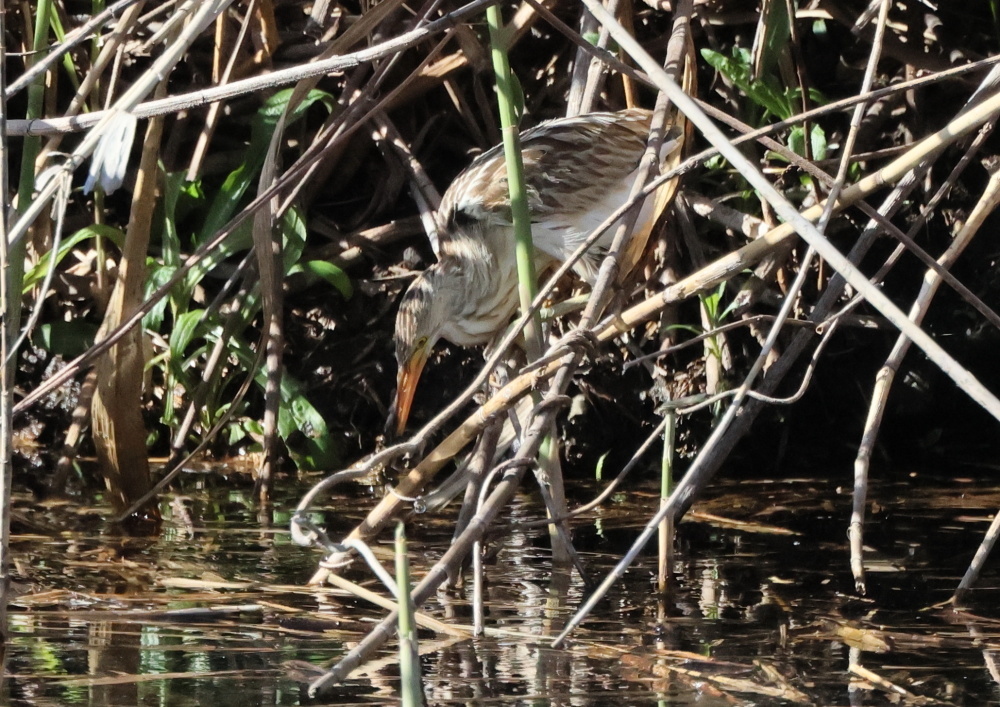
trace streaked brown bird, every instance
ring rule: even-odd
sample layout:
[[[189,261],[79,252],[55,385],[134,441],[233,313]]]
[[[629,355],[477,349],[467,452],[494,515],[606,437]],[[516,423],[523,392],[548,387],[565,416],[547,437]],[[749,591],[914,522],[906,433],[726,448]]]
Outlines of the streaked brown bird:
[[[437,215],[439,233],[438,262],[419,275],[405,293],[396,319],[395,338],[398,368],[396,408],[397,435],[404,431],[419,377],[436,342],[441,338],[464,347],[490,342],[507,323],[518,306],[515,248],[505,161],[501,145],[478,156],[451,184],[443,196]],[[651,111],[632,109],[615,112],[601,112],[548,121],[520,134],[538,272],[569,257],[590,233],[628,199],[650,131]],[[612,226],[574,269],[582,278],[592,284],[599,267],[601,254],[615,236]],[[651,194],[643,205],[635,226],[636,232],[649,231],[662,208]],[[676,139],[665,140],[660,159],[680,146]]]

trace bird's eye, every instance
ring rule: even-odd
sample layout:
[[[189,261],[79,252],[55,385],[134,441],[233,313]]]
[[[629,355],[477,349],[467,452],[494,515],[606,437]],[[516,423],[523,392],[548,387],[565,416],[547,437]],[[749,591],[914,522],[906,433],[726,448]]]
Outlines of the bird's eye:
[[[460,209],[455,211],[452,215],[451,221],[455,226],[463,229],[472,226],[476,220],[474,216],[466,211]]]
[[[425,347],[428,341],[428,337],[422,335],[415,343],[415,349],[421,349]]]

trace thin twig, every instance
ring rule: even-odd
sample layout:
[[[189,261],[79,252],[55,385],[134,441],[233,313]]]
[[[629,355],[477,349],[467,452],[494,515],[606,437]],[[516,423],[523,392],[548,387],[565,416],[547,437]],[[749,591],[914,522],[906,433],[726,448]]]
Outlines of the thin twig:
[[[849,533],[851,549],[851,567],[858,591],[864,593],[863,542],[863,527],[867,494],[867,479],[872,450],[878,434],[891,387],[897,372],[912,343],[901,333],[875,378],[875,384],[862,438],[854,465],[855,477],[854,498]],[[948,268],[953,264],[979,231],[985,220],[1000,204],[1000,173],[997,162],[993,159],[988,167],[991,173],[989,181],[980,198],[966,222],[938,260],[941,267]],[[934,271],[927,271],[924,276],[922,286],[909,311],[909,317],[918,326],[925,316],[942,281]]]

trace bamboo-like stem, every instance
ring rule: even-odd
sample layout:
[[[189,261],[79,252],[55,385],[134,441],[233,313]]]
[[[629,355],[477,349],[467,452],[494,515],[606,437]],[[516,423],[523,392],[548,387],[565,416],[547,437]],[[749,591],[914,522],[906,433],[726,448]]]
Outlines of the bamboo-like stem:
[[[35,162],[40,150],[40,137],[27,137],[24,139],[18,187],[18,210],[20,214],[26,210],[34,187]],[[28,71],[34,62],[34,58],[44,52],[49,36],[50,17],[53,7],[52,0],[39,0],[36,8],[32,53],[25,57]],[[42,117],[45,88],[44,76],[40,75],[28,87],[28,102],[26,119],[31,120]]]
[[[504,28],[499,6],[493,4],[486,12],[491,42],[491,54],[494,70],[514,233],[520,307],[522,313],[530,311],[538,289],[534,260],[535,252],[531,229],[531,221],[520,141],[515,87],[507,51],[507,34]],[[555,438],[551,433],[542,444],[537,475],[543,490],[548,487],[547,497],[550,501],[548,511],[552,517],[561,517],[566,515],[565,493]],[[536,311],[528,320],[524,328],[525,349],[530,363],[537,360],[543,351],[540,315]],[[571,554],[556,526],[549,526],[554,560],[565,561]]]
[[[400,661],[401,691],[403,707],[418,707],[424,704],[422,690],[416,626],[414,619],[414,605],[411,595],[411,586],[407,544],[404,523],[397,523],[395,538],[395,560],[397,589],[399,652]]]
[[[493,5],[487,9],[486,14],[491,43],[491,53],[497,90],[497,99],[510,197],[519,285],[518,289],[522,312],[528,310],[537,290],[537,278],[534,262],[534,248],[531,230],[531,219],[524,176],[524,166],[521,152],[515,90],[506,48],[506,39],[499,6]],[[524,334],[529,360],[533,361],[541,355],[541,320],[536,314],[525,327]]]

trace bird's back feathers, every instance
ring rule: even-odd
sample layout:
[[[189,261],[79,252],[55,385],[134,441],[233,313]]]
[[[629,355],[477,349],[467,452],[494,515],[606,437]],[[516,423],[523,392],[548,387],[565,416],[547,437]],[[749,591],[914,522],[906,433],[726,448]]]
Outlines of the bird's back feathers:
[[[594,229],[627,200],[646,145],[651,119],[650,110],[631,109],[615,113],[594,113],[544,122],[522,134],[521,142],[535,247],[559,261],[565,260]],[[452,183],[444,195],[438,214],[442,255],[449,251],[448,240],[465,236],[510,240],[511,214],[506,166],[501,145],[479,155]],[[597,247],[578,269],[586,279],[592,280],[599,262],[599,251],[613,239],[614,229],[609,227],[599,241]],[[677,139],[664,140],[661,157],[677,147]],[[512,247],[511,243],[494,243],[493,247]],[[650,213],[642,213],[639,223],[650,217]]]

